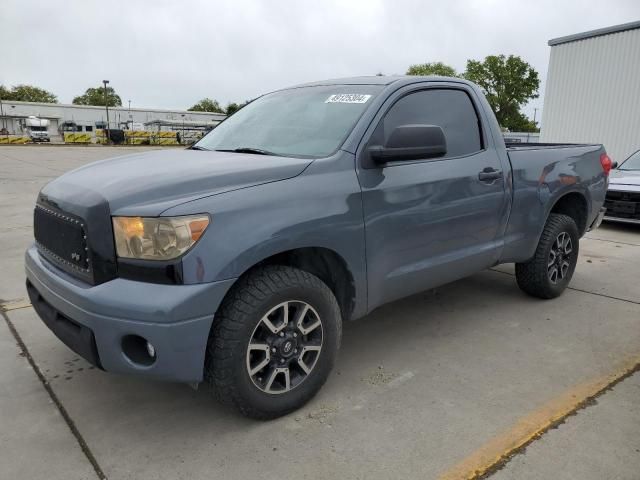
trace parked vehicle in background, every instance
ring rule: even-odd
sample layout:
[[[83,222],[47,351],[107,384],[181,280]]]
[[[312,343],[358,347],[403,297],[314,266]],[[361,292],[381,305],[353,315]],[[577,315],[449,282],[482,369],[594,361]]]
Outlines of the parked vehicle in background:
[[[640,224],[640,150],[630,156],[615,169],[611,173],[609,186],[605,203],[606,210],[605,220],[613,222],[631,223]]]
[[[204,382],[219,398],[249,416],[264,419],[284,415],[309,401],[325,382],[337,358],[343,321],[359,318],[385,303],[468,276],[501,263],[516,263],[516,282],[525,293],[544,299],[558,297],[568,285],[577,264],[580,236],[601,222],[611,162],[602,145],[506,145],[493,112],[477,85],[457,78],[379,76],[317,82],[264,95],[225,120],[190,149],[140,153],[81,167],[44,186],[37,199],[34,218],[35,244],[26,251],[27,290],[35,310],[54,333],[73,350],[104,370],[191,383]]]
[[[50,142],[50,136],[49,138],[48,128],[51,122],[47,119],[42,119],[34,116],[30,116],[24,120],[23,127],[26,135],[29,136],[32,142]]]

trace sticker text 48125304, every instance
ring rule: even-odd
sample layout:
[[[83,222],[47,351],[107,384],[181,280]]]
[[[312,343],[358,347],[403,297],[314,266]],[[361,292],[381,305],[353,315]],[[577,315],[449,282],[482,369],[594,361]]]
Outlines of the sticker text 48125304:
[[[371,96],[366,94],[335,94],[328,97],[325,103],[345,103],[362,104],[367,102]]]

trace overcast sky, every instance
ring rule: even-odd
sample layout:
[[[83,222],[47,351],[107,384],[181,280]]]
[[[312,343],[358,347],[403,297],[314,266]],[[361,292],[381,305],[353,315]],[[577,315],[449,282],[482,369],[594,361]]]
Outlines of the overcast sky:
[[[463,71],[468,58],[481,59],[490,54],[518,54],[535,67],[542,79],[541,97],[526,109],[530,115],[533,107],[541,108],[549,54],[548,39],[640,19],[640,0],[559,0],[547,1],[487,0],[431,1],[409,0],[324,0],[134,1],[66,1],[0,0],[0,83],[7,85],[23,83],[37,85],[55,93],[61,102],[70,103],[73,97],[108,78],[125,105],[131,100],[132,106],[187,108],[205,96],[217,99],[222,103],[247,100],[267,91],[302,82],[344,76],[404,73],[410,64],[440,60]]]

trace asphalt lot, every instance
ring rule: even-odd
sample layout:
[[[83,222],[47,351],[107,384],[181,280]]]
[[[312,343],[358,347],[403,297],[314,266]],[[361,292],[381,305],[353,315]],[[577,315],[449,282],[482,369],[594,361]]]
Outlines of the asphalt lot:
[[[0,478],[51,479],[121,479],[280,478],[399,479],[466,478],[503,455],[516,454],[487,477],[497,479],[640,479],[640,372],[633,373],[640,360],[640,227],[605,225],[581,241],[581,254],[571,289],[558,299],[543,301],[527,297],[517,289],[510,264],[386,306],[363,319],[345,325],[343,345],[336,371],[316,398],[299,412],[268,423],[250,421],[215,403],[204,390],[109,374],[92,368],[52,336],[25,300],[22,252],[32,240],[31,219],[36,193],[48,180],[89,161],[142,150],[138,148],[28,146],[0,148],[1,271],[0,294],[4,317],[0,329]]]

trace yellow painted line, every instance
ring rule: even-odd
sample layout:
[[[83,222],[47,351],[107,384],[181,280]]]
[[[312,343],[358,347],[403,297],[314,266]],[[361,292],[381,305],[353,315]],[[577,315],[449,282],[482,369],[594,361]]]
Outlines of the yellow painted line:
[[[490,440],[466,458],[449,470],[439,475],[438,480],[475,480],[480,479],[502,467],[514,455],[518,453],[525,447],[540,437],[550,429],[560,424],[569,416],[588,405],[595,398],[622,380],[640,369],[640,355],[629,359],[621,365],[612,373],[575,386],[523,417],[510,428]]]
[[[23,299],[18,299],[20,300],[16,300],[5,302],[0,304],[0,310],[4,312],[31,307],[31,303],[27,300]]]

